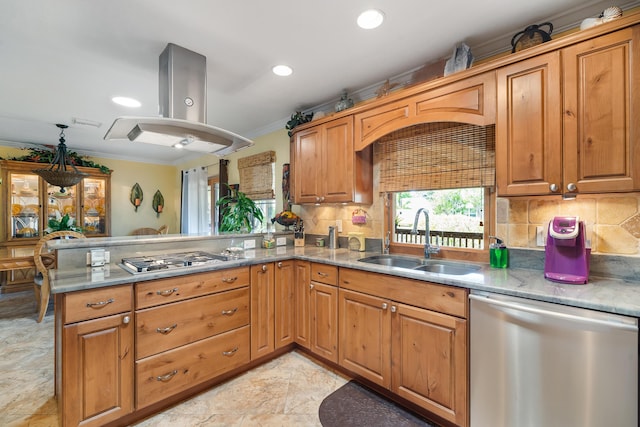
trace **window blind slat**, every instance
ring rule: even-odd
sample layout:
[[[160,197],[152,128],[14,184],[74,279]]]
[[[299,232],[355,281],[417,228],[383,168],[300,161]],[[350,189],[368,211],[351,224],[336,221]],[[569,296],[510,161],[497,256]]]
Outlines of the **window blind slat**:
[[[274,185],[274,175],[275,151],[269,151],[238,159],[238,166],[240,178],[240,190],[253,200],[262,200],[275,198]]]
[[[415,125],[386,135],[374,143],[374,156],[380,167],[380,192],[386,192],[477,187],[490,187],[495,185],[495,125],[484,127],[461,123],[446,123],[440,122]]]

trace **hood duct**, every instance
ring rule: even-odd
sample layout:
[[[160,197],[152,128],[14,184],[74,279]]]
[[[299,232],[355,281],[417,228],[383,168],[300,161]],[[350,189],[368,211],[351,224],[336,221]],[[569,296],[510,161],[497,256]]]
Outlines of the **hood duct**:
[[[182,147],[186,150],[222,156],[252,145],[252,141],[234,133],[206,124],[206,57],[177,45],[169,43],[159,57],[159,97],[160,117],[117,117],[103,138],[106,140],[121,139],[170,147]]]

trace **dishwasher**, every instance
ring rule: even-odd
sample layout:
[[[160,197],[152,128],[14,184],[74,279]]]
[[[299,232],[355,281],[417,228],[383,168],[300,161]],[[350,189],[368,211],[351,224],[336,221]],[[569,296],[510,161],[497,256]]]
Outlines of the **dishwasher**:
[[[638,427],[638,319],[636,318],[486,292],[472,291],[470,300],[470,427]]]

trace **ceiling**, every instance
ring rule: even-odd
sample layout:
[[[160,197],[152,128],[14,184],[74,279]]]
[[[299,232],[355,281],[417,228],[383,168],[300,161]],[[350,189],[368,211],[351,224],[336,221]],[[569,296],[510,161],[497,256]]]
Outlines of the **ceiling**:
[[[455,45],[464,40],[477,59],[510,49],[511,36],[531,24],[552,21],[555,33],[576,26],[585,18],[595,16],[612,4],[608,1],[558,0],[515,1],[511,0],[456,0],[435,2],[423,0],[323,0],[319,1],[261,0],[120,0],[98,1],[74,0],[0,0],[0,145],[23,143],[57,145],[58,133],[55,122],[71,126],[66,132],[67,147],[81,154],[171,165],[194,157],[193,153],[123,140],[106,142],[103,137],[116,116],[158,116],[158,57],[169,41],[207,56],[208,123],[251,138],[282,128],[295,110],[330,110],[345,88],[357,102],[387,79],[396,79],[431,62],[450,56]],[[359,13],[371,7],[384,11],[386,19],[378,29],[362,30],[354,24]],[[117,95],[134,97],[143,103],[134,111],[110,102]],[[279,78],[270,71],[274,65],[284,63],[294,68],[293,76]],[[640,0],[617,5],[625,10],[640,5]],[[99,127],[79,123],[86,121],[101,123]]]

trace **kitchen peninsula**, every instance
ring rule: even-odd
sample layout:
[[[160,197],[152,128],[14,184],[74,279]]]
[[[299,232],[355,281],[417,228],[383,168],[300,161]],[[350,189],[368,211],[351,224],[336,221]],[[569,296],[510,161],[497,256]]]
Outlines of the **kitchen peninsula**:
[[[170,235],[93,239],[85,241],[53,241],[50,246],[58,251],[60,263],[53,273],[52,288],[56,302],[57,393],[63,425],[118,425],[149,415],[298,346],[307,349],[313,356],[353,374],[354,368],[338,341],[341,315],[338,304],[347,304],[356,286],[356,278],[364,276],[379,289],[358,291],[362,295],[385,292],[395,306],[417,309],[449,320],[447,338],[459,337],[464,353],[463,363],[446,360],[459,382],[445,385],[454,397],[444,405],[438,399],[411,399],[386,386],[386,370],[379,379],[364,377],[415,409],[435,417],[437,421],[468,426],[467,354],[468,292],[482,290],[638,317],[640,313],[639,284],[628,280],[592,277],[589,284],[581,286],[555,284],[544,280],[541,271],[524,269],[491,269],[484,265],[476,272],[462,276],[428,273],[364,263],[357,260],[373,254],[339,249],[283,246],[272,249],[248,249],[240,258],[218,263],[132,274],[117,265],[124,256],[154,255],[192,250],[219,253],[229,246],[256,239],[256,235],[228,236],[190,236]],[[84,266],[87,252],[102,247],[111,253],[111,262],[103,267]],[[319,315],[330,313],[322,324],[330,324],[333,334],[323,335],[308,319],[315,308]],[[311,287],[319,294],[306,293]]]

